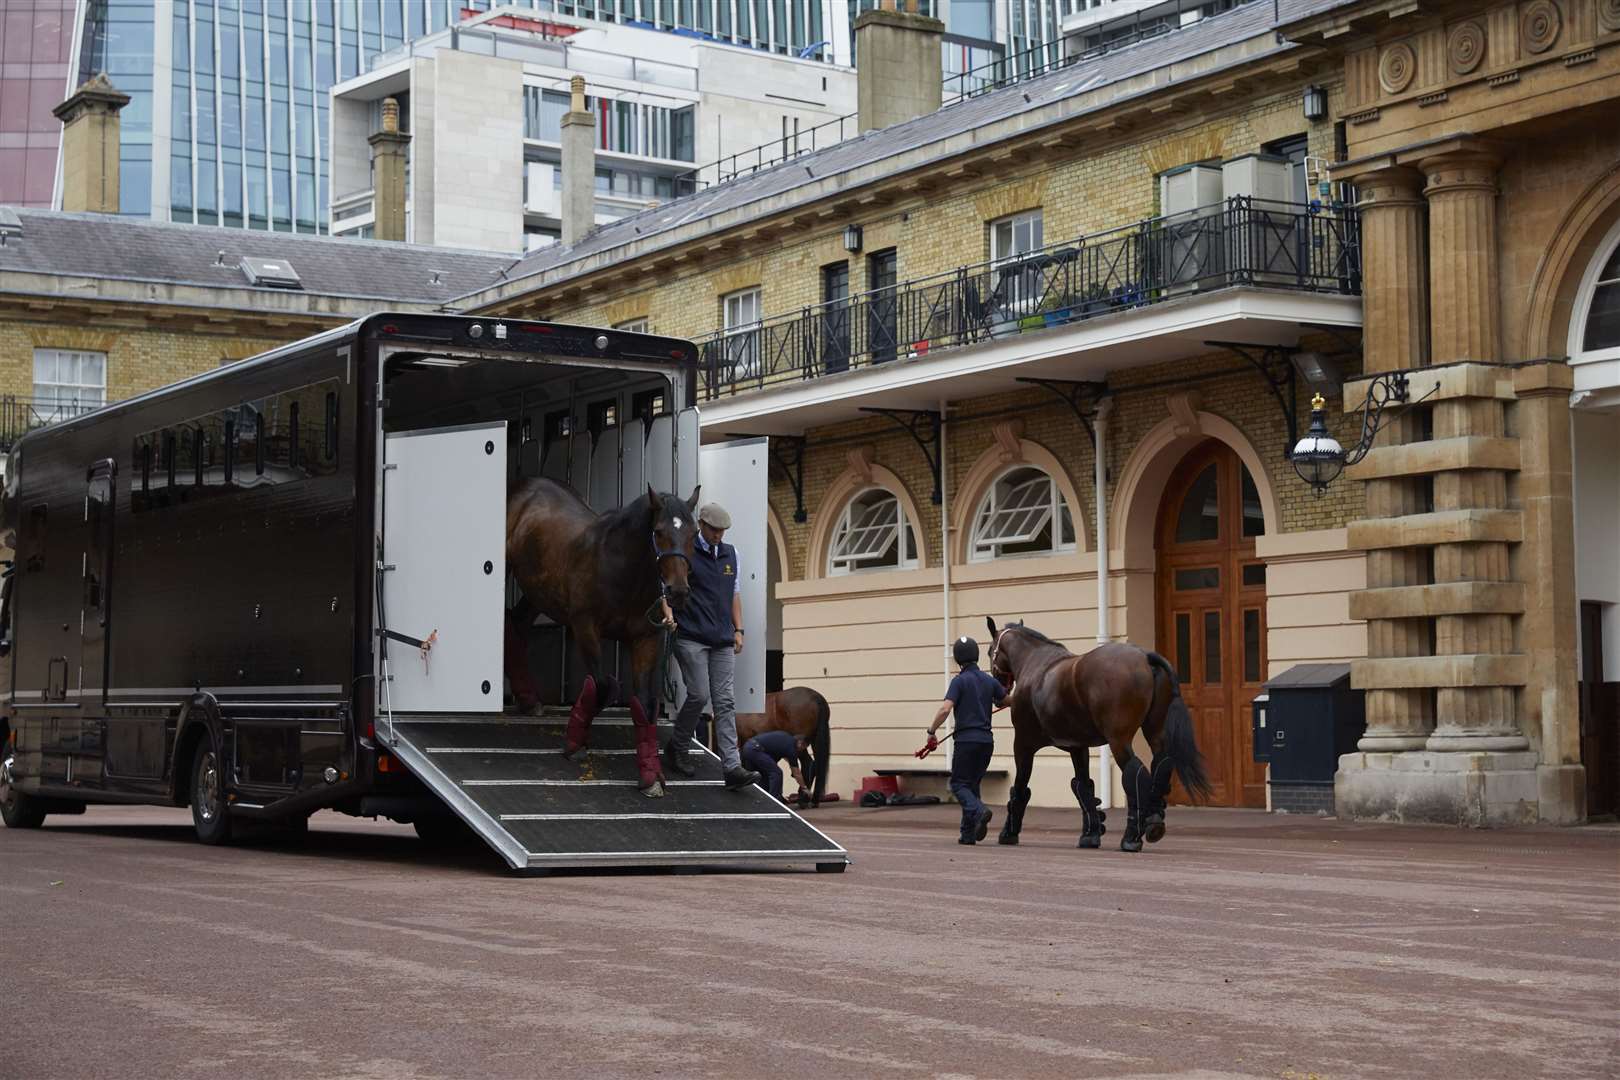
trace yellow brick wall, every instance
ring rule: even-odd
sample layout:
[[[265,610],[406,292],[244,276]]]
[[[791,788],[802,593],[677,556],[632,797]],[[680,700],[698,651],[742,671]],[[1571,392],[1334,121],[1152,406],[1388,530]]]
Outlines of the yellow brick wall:
[[[241,359],[306,336],[306,329],[289,329],[284,336],[249,336],[182,325],[153,327],[131,324],[102,329],[103,323],[88,328],[83,322],[30,320],[0,314],[0,394],[24,398],[33,397],[33,358],[35,348],[99,351],[107,355],[107,400],[118,401],[215,368],[225,359]]]

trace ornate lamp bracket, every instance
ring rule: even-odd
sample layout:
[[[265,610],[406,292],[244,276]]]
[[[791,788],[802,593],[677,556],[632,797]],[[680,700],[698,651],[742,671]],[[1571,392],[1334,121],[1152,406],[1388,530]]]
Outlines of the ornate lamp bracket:
[[[1409,377],[1405,371],[1380,373],[1369,380],[1362,408],[1361,434],[1357,443],[1346,450],[1328,431],[1325,420],[1325,400],[1319,393],[1313,397],[1310,426],[1305,436],[1296,443],[1288,456],[1297,473],[1320,497],[1346,466],[1354,466],[1370,452],[1378,434],[1402,409],[1386,412],[1390,405],[1411,407],[1426,399],[1440,388],[1439,381],[1419,399],[1410,400]]]
[[[1297,421],[1296,371],[1290,358],[1295,349],[1285,346],[1274,346],[1216,341],[1204,341],[1206,346],[1228,350],[1243,358],[1260,373],[1277,402],[1287,425],[1287,440],[1284,446],[1284,458],[1292,460],[1291,450],[1298,440]]]
[[[1020,377],[1015,381],[1041,387],[1054,395],[1067,404],[1088,435],[1095,451],[1096,435],[1092,422],[1098,402],[1109,393],[1106,382],[1047,379],[1028,377]]]

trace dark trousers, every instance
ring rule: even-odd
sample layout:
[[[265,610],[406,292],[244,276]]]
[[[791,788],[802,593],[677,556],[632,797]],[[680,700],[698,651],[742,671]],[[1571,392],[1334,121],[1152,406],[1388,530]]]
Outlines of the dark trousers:
[[[980,785],[993,757],[993,743],[964,743],[958,742],[952,756],[949,789],[962,807],[962,833],[969,836],[984,806],[980,796]]]
[[[741,747],[740,755],[743,766],[760,774],[760,784],[771,795],[778,800],[782,800],[784,781],[783,773],[776,760],[762,750],[750,740]]]

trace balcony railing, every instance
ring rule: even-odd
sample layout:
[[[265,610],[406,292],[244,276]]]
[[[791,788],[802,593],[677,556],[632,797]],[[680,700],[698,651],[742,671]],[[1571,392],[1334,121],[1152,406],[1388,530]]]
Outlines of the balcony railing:
[[[1359,220],[1354,208],[1275,203],[1239,196],[1213,207],[1157,218],[1004,259],[971,266],[766,319],[747,327],[722,329],[701,340],[703,396],[711,400],[797,379],[808,379],[982,341],[1062,325],[1227,286],[1250,285],[1299,291],[1360,294]]]
[[[675,177],[675,194],[681,197],[712,186],[727,183],[805,154],[843,142],[859,133],[858,114],[848,114],[791,133],[700,166]]]
[[[102,403],[89,403],[4,395],[0,397],[0,452],[7,452],[26,432],[75,418],[102,407]]]

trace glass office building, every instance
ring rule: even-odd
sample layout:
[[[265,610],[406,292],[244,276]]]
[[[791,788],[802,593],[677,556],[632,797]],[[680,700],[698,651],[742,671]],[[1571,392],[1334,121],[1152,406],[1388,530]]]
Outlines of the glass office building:
[[[62,126],[51,112],[66,96],[76,0],[0,0],[0,205],[48,208],[52,205]]]

